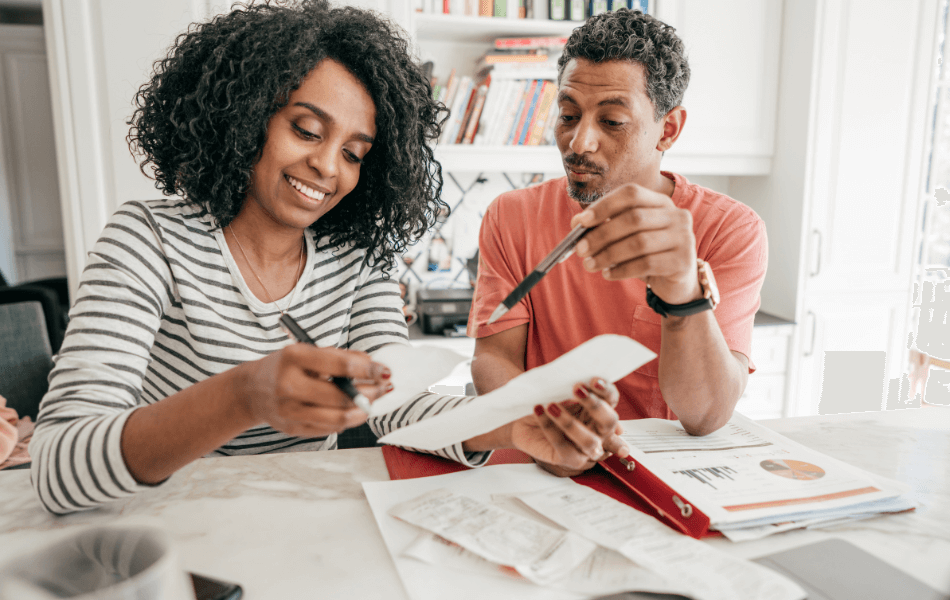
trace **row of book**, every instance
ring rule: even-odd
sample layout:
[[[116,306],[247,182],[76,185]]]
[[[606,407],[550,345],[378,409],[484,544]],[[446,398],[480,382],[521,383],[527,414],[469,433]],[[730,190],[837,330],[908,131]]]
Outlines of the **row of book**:
[[[526,19],[545,19],[565,21],[582,21],[589,17],[622,7],[650,14],[650,0],[415,0],[415,12],[426,13]]]
[[[554,79],[521,79],[490,76],[477,84],[470,76],[464,76],[459,79],[450,111],[450,115],[439,141],[440,144],[505,145],[548,145],[553,143],[554,131],[558,111],[555,102],[557,87]]]
[[[543,145],[552,143],[556,108],[552,109],[556,90],[557,61],[567,41],[566,37],[528,37],[524,38],[497,38],[491,47],[477,62],[472,76],[457,76],[454,69],[444,82],[432,77],[433,97],[449,109],[450,114],[439,140],[440,144],[511,145]]]

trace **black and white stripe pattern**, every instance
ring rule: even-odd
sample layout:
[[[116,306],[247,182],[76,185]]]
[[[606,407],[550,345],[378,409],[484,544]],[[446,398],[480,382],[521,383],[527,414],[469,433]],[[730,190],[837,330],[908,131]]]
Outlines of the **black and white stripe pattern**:
[[[43,505],[54,514],[87,509],[150,487],[135,482],[121,457],[120,438],[124,423],[135,407],[154,403],[195,383],[244,362],[259,359],[290,343],[278,324],[279,313],[272,304],[261,302],[249,291],[213,218],[199,208],[176,200],[126,203],[116,212],[90,254],[70,316],[70,324],[50,378],[50,391],[44,396],[31,446],[33,484]],[[294,292],[277,302],[287,310],[318,344],[369,352],[389,343],[408,343],[397,284],[366,264],[366,251],[349,247],[330,247],[308,234],[306,268]],[[294,438],[263,425],[247,431],[215,451],[216,456],[303,450],[326,450],[336,448],[336,434],[323,438]],[[377,435],[450,409],[472,398],[423,394],[394,412],[370,421]],[[459,444],[435,453],[471,466],[484,463],[489,453],[465,454]]]

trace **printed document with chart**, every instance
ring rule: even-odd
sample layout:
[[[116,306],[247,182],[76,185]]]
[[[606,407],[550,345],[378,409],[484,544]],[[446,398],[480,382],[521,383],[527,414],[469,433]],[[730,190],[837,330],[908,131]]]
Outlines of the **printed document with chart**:
[[[900,495],[906,491],[902,484],[884,479],[807,448],[736,413],[724,427],[709,435],[701,437],[689,435],[677,421],[650,419],[621,422],[625,431],[623,437],[631,447],[631,458],[650,471],[708,517],[711,528],[726,532],[731,529],[767,526],[785,522],[797,522],[800,527],[807,521],[836,520],[852,515],[869,515],[911,509],[915,504]]]

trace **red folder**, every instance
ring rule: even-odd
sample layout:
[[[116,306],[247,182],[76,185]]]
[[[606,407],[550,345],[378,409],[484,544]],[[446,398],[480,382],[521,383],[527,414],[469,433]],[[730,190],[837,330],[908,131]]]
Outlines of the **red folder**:
[[[572,478],[575,482],[592,488],[659,520],[677,531],[695,538],[718,536],[718,532],[709,530],[709,518],[690,504],[680,495],[641,465],[612,456],[584,474]],[[382,451],[391,480],[406,479],[446,474],[466,470],[464,466],[452,461],[435,456],[415,453],[394,446],[384,445]],[[497,450],[493,454],[487,465],[529,463],[533,462],[529,456],[516,450]]]

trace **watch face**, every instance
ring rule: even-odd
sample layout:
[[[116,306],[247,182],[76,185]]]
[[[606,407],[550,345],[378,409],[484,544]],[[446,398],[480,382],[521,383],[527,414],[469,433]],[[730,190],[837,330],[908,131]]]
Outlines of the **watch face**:
[[[711,267],[704,261],[698,259],[699,266],[698,268],[700,283],[704,291],[705,298],[710,299],[714,308],[720,303],[720,295]]]

